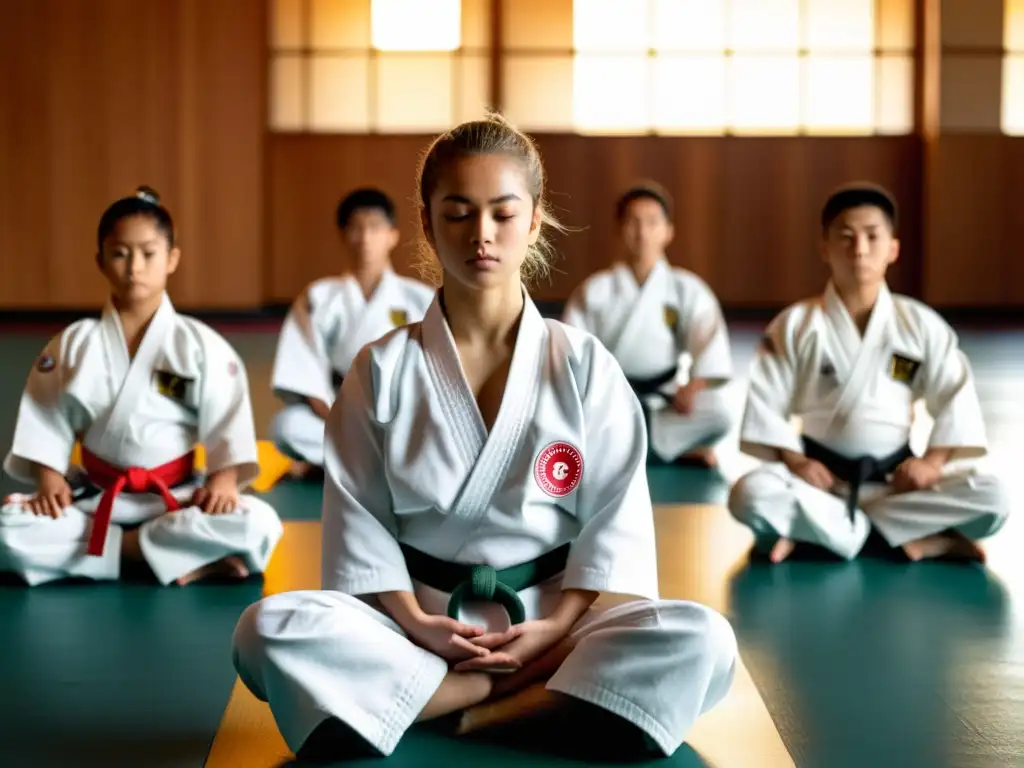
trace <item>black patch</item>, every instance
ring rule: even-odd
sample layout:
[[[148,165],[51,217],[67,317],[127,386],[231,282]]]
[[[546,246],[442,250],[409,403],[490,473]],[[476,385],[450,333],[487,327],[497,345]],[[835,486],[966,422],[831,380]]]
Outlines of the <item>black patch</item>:
[[[909,385],[912,383],[916,375],[922,364],[921,361],[906,357],[895,352],[890,359],[889,368],[889,376],[896,381]]]
[[[160,394],[173,400],[180,402],[185,402],[189,386],[194,383],[194,379],[186,377],[167,371],[156,371],[154,377],[157,390]]]

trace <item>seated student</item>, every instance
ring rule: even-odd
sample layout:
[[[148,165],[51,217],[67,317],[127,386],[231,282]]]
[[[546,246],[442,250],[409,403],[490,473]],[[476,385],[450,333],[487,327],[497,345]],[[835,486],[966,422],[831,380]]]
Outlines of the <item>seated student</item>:
[[[673,235],[668,194],[655,185],[634,186],[619,199],[616,213],[630,259],[591,276],[574,293],[566,307],[562,321],[593,333],[609,348],[623,369],[647,414],[651,452],[664,462],[691,461],[710,467],[718,463],[711,447],[728,433],[734,420],[719,388],[730,380],[733,372],[728,331],[717,300],[708,285],[692,272],[670,265],[663,254]]]
[[[165,291],[167,280],[180,263],[171,217],[152,190],[141,187],[135,196],[120,199],[108,208],[99,222],[97,264],[110,286],[110,297],[100,318],[76,321],[48,343],[32,369],[20,404],[14,440],[3,467],[12,478],[35,486],[36,494],[9,496],[0,512],[0,572],[14,572],[32,586],[65,577],[117,579],[124,561],[145,562],[161,584],[185,584],[209,576],[240,578],[264,570],[284,530],[275,512],[265,501],[239,492],[259,475],[258,457],[246,371],[240,358],[222,337],[202,323],[177,313]],[[199,477],[194,465],[196,443],[205,447],[207,477]],[[82,467],[69,467],[76,440],[81,445]]]
[[[235,664],[242,681],[269,706],[287,744],[303,758],[340,733],[354,733],[377,753],[389,755],[412,723],[461,712],[461,733],[535,712],[579,712],[599,732],[605,716],[639,738],[644,733],[666,755],[677,750],[697,718],[725,696],[734,674],[737,642],[725,617],[697,603],[658,599],[655,534],[645,468],[646,441],[642,413],[616,361],[593,336],[541,316],[522,281],[545,266],[542,233],[547,218],[542,163],[533,142],[497,116],[461,125],[434,141],[420,172],[419,189],[424,233],[443,270],[442,287],[423,320],[392,332],[360,351],[331,412],[326,433],[322,590],[274,594],[246,610],[235,632]],[[592,605],[600,591],[640,598],[611,608]]]
[[[912,561],[946,555],[981,560],[984,554],[975,541],[998,531],[1007,516],[1007,503],[999,480],[968,468],[955,472],[945,465],[950,461],[980,457],[986,453],[986,436],[972,372],[955,333],[936,312],[916,300],[890,293],[885,278],[888,266],[897,259],[896,204],[888,192],[870,184],[854,184],[839,189],[827,199],[822,212],[822,255],[832,274],[823,294],[789,307],[770,323],[752,367],[749,394],[741,431],[741,449],[769,463],[738,480],[728,504],[734,517],[750,527],[776,563],[787,558],[797,541],[814,543],[850,560],[859,553],[873,526],[892,547],[901,547]],[[909,447],[914,405],[921,400],[935,421],[924,456],[914,456]],[[789,423],[792,415],[802,419],[802,435]]]
[[[283,453],[298,461],[292,474],[302,476],[323,464],[324,422],[343,378],[360,348],[393,328],[421,319],[434,296],[433,289],[415,280],[398,275],[391,269],[390,254],[399,242],[394,205],[387,195],[377,189],[356,189],[337,207],[336,220],[345,249],[355,261],[350,271],[341,276],[321,279],[309,285],[295,302],[283,326],[278,343],[270,385],[286,405],[276,416],[271,430],[276,444]]]

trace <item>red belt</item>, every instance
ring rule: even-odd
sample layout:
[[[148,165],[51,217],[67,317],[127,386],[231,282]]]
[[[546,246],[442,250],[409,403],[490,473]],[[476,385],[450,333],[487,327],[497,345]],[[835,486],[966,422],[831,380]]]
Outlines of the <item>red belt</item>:
[[[105,490],[93,517],[93,524],[86,554],[94,556],[102,555],[111,518],[114,499],[122,492],[135,493],[153,492],[162,495],[168,513],[179,510],[180,505],[170,491],[171,487],[187,482],[194,474],[194,450],[165,464],[149,469],[141,467],[117,468],[82,447],[82,463],[91,482]]]

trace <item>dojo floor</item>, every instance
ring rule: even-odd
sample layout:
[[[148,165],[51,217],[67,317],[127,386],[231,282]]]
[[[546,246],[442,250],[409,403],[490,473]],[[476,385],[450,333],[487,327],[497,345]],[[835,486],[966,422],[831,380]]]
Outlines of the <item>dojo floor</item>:
[[[700,723],[689,745],[662,766],[857,768],[968,768],[1024,766],[1024,568],[1016,517],[990,545],[990,568],[933,563],[912,565],[876,558],[850,563],[802,560],[771,567],[746,560],[750,537],[729,519],[723,507],[730,480],[750,466],[727,443],[721,452],[724,476],[669,468],[651,468],[650,479],[656,505],[663,596],[701,600],[728,614],[738,634],[743,662],[733,694],[720,709]],[[286,521],[287,531],[264,582],[165,589],[146,584],[58,585],[32,589],[0,584],[0,767],[9,768],[128,766],[143,768],[268,768],[293,764],[268,722],[266,710],[236,687],[230,660],[230,636],[239,613],[263,593],[316,585],[319,550],[319,488],[281,483],[267,494]],[[1003,474],[1016,501],[1024,497],[1024,407],[1024,331],[962,330],[962,341],[975,366],[993,451],[991,468]],[[390,762],[398,766],[457,765],[463,761],[492,766],[600,764],[477,741],[458,742],[428,731],[410,733]],[[0,332],[0,354],[6,375],[0,380],[0,448],[7,452],[22,381],[48,332]],[[261,437],[275,407],[266,385],[275,336],[269,330],[224,329],[248,363]],[[738,365],[746,369],[759,333],[755,326],[736,326],[733,333]],[[0,493],[15,487],[4,477]],[[742,403],[742,384],[733,394]]]

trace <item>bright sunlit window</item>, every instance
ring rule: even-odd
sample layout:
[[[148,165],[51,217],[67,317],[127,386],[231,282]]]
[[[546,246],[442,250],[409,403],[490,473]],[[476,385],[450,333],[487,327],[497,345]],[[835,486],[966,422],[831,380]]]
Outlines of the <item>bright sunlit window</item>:
[[[1002,94],[1002,132],[1011,135],[1024,135],[1024,0],[1004,0],[1004,48],[1006,52],[1003,59]]]
[[[372,47],[382,51],[453,51],[459,47],[461,35],[461,0],[373,0],[371,4]]]
[[[270,0],[270,127],[277,132],[367,133],[372,132],[411,133],[440,131],[483,113],[489,100],[490,44],[490,0]]]
[[[504,19],[504,86],[508,115],[525,128],[590,133],[727,134],[905,134],[913,131],[913,0],[558,0],[514,0]],[[561,100],[572,106],[556,128],[546,106]],[[530,31],[547,27],[546,42],[538,44]],[[571,92],[551,93],[554,88],[566,88],[566,71],[570,72]],[[551,30],[562,30],[557,43]]]

